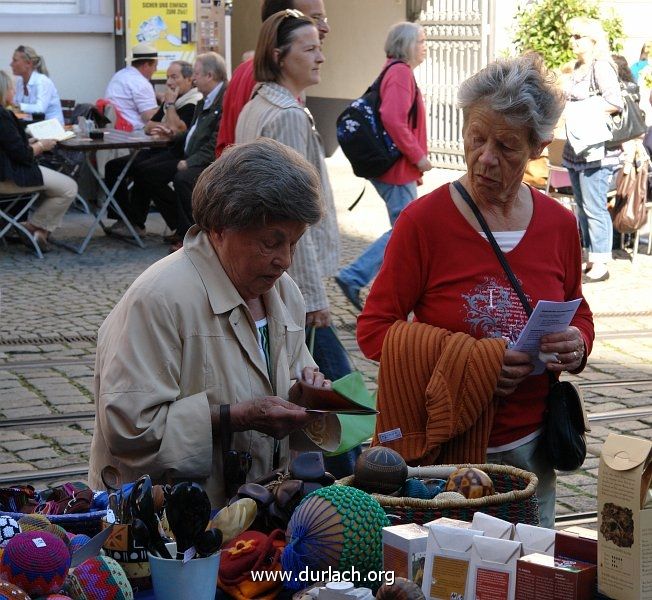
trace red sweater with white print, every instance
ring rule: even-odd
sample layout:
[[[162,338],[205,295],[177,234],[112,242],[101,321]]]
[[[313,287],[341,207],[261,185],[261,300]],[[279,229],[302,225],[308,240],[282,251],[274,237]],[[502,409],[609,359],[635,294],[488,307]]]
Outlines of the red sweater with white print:
[[[367,357],[379,360],[386,331],[397,320],[406,320],[412,310],[416,320],[453,331],[465,332],[477,338],[502,336],[514,342],[527,321],[526,313],[490,245],[468,222],[454,204],[447,184],[406,206],[395,224],[385,255],[384,262],[358,320],[357,335],[359,346]],[[594,336],[592,314],[581,290],[581,252],[576,220],[571,212],[538,191],[532,190],[534,205],[532,218],[521,242],[505,256],[533,307],[540,300],[563,301],[582,298],[582,302],[571,324],[579,328],[589,354]],[[514,393],[499,402],[489,445],[495,447],[518,440],[534,432],[541,426],[549,384],[547,374],[528,377]]]
[[[425,107],[421,93],[415,81],[411,67],[405,63],[397,63],[388,69],[382,81],[380,89],[381,102],[379,110],[381,117],[381,121],[402,155],[392,167],[377,179],[388,184],[401,185],[420,180],[422,173],[415,165],[427,152],[427,141],[425,111]],[[416,126],[412,128],[412,121],[409,114],[416,95]],[[387,65],[394,59],[388,59]]]

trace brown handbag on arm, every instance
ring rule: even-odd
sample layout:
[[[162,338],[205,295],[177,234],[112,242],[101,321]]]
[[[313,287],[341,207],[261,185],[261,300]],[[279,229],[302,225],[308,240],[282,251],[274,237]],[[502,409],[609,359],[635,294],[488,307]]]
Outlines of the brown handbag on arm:
[[[585,434],[588,428],[584,413],[580,390],[572,382],[558,380],[552,372],[547,371],[550,383],[550,389],[546,400],[547,408],[544,418],[544,430],[539,443],[544,445],[548,458],[555,469],[563,471],[574,471],[582,465],[586,456],[586,441]],[[460,182],[456,180],[453,184],[476,217],[519,298],[528,317],[532,315],[532,308],[520,285],[478,207]]]

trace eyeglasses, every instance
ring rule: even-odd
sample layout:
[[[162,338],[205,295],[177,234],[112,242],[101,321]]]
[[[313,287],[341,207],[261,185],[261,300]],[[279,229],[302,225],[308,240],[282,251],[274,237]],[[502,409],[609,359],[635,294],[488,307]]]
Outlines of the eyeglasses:
[[[327,26],[328,24],[328,19],[326,16],[322,15],[311,15],[311,17],[318,25]]]

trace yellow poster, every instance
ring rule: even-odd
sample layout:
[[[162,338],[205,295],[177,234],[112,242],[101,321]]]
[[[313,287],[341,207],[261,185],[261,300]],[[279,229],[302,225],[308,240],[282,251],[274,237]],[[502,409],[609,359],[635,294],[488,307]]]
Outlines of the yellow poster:
[[[127,0],[127,55],[133,46],[140,43],[146,43],[156,47],[159,55],[158,70],[154,76],[155,79],[165,79],[167,67],[172,60],[184,60],[193,63],[196,51],[196,44],[189,41],[191,37],[191,28],[195,21],[195,0]]]

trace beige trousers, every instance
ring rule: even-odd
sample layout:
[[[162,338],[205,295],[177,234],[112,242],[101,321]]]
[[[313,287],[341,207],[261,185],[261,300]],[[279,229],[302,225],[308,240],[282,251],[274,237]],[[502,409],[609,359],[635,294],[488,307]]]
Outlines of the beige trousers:
[[[45,167],[39,166],[43,177],[45,190],[37,202],[36,207],[29,220],[34,226],[53,232],[60,225],[64,215],[76,197],[78,188],[77,183],[71,177]]]

